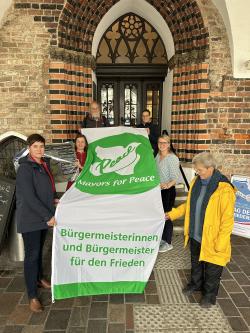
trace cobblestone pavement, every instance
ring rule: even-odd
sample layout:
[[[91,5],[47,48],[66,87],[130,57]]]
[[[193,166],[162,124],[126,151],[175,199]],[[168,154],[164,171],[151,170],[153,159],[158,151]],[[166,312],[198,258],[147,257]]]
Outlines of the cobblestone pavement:
[[[189,251],[183,249],[183,236],[177,233],[174,237],[174,249],[168,253],[159,254],[154,270],[143,294],[109,295],[86,297],[57,301],[52,305],[50,292],[40,289],[40,296],[46,310],[40,314],[32,314],[28,308],[28,302],[25,292],[22,265],[11,263],[3,253],[0,257],[0,333],[39,333],[43,332],[52,333],[167,333],[209,333],[250,332],[250,240],[233,236],[233,253],[231,262],[224,271],[218,298],[218,304],[210,309],[206,310],[200,308],[198,304],[200,293],[188,298],[182,295],[181,288],[187,283],[190,273],[190,264]],[[50,258],[51,235],[49,236],[45,250],[45,257]],[[50,265],[48,259],[45,263],[45,270],[49,275]]]

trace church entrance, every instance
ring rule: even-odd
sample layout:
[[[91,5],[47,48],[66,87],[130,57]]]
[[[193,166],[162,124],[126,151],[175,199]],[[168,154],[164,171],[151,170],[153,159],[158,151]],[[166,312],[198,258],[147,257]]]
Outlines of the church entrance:
[[[162,109],[162,100],[163,82],[167,74],[167,54],[163,43],[157,32],[147,21],[135,14],[129,13],[121,17],[110,26],[104,34],[99,44],[97,55],[97,66],[96,70],[97,80],[97,98],[101,105],[102,109],[102,114],[106,116],[112,125],[117,126],[121,125],[128,126],[135,126],[141,122],[141,112],[147,108],[150,112],[153,123],[161,127]]]
[[[141,119],[141,112],[147,108],[151,113],[152,121],[154,124],[161,125],[162,103],[162,80],[143,80],[145,79],[138,80],[134,79],[130,80],[120,78],[122,79],[102,79],[98,80],[98,99],[102,106],[102,112],[109,120],[111,124],[117,126],[121,125],[130,126],[134,126],[140,123]]]

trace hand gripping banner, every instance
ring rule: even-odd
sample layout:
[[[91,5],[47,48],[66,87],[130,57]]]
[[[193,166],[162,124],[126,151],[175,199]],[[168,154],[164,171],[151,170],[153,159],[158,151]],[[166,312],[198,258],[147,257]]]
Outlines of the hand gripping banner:
[[[86,163],[75,184],[63,195],[57,208],[56,215],[57,225],[54,229],[52,261],[52,300],[87,295],[122,293],[142,293],[153,268],[157,255],[163,227],[165,221],[161,198],[158,176],[152,151],[147,135],[146,130],[123,127],[88,129],[81,130],[88,138],[89,145]]]

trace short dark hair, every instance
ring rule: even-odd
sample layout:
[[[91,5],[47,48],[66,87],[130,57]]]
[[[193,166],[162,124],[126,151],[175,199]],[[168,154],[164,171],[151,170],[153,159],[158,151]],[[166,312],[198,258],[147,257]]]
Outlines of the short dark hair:
[[[142,111],[142,115],[144,112],[147,112],[150,116],[151,114],[150,110],[146,109]]]
[[[27,139],[27,141],[26,141],[29,147],[35,143],[36,142],[40,142],[44,144],[45,146],[45,138],[39,134],[35,133],[33,134],[31,134]]]
[[[77,134],[74,141],[75,143],[75,152],[77,148],[76,147],[76,142],[78,138],[84,138],[86,144],[84,150],[86,152],[88,148],[88,142],[86,136],[82,134]]]

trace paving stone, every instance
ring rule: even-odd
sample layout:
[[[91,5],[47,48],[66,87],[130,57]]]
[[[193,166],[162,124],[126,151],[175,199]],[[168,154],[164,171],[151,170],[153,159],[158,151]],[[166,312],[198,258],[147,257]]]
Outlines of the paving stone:
[[[19,301],[22,295],[23,294],[17,293],[2,293],[0,299],[0,315],[7,315],[11,313],[14,309],[16,305]]]
[[[203,330],[207,329],[211,332],[212,328],[218,332],[232,332],[227,321],[223,315],[220,308],[218,306],[214,306],[210,309],[202,309],[199,305],[193,304],[172,304],[168,305],[152,306],[134,305],[135,331],[144,330],[151,330],[152,333],[156,330],[185,330],[185,332],[189,329],[193,331],[196,329]]]
[[[63,309],[65,310],[61,310],[57,309],[59,310],[51,310],[46,321],[45,328],[45,330],[62,330],[66,329],[69,321],[71,311],[69,310]]]
[[[161,304],[167,304],[172,303],[170,304],[185,303],[189,303],[189,301],[187,297],[183,295],[182,290],[182,283],[179,274],[177,270],[172,270],[168,269],[170,270],[155,270],[155,274],[158,288],[158,292]]]
[[[52,304],[52,308],[54,309],[67,308],[71,309],[73,305],[74,301],[73,297],[68,299],[60,300],[56,300],[55,303]]]
[[[125,302],[128,303],[145,303],[145,295],[143,294],[125,294]]]
[[[86,306],[91,304],[92,297],[88,296],[84,296],[82,297],[78,297],[74,299],[74,306]]]
[[[246,295],[250,298],[250,286],[246,286],[248,287],[242,287],[242,288]]]
[[[26,326],[22,329],[21,333],[43,333],[43,327],[44,329],[43,325],[37,326],[39,325],[33,326],[33,325],[31,326]]]
[[[71,318],[70,316],[69,326],[80,326],[85,327],[87,326],[87,322],[89,313],[89,307],[76,307],[72,309]]]
[[[237,307],[250,307],[250,303],[248,299],[248,298],[245,293],[231,293],[230,295],[233,301]]]
[[[157,294],[157,289],[156,282],[154,281],[148,281],[145,289],[145,294]]]
[[[21,333],[23,329],[24,326],[18,325],[13,325],[9,326],[6,326],[3,331],[3,333]]]
[[[123,304],[109,304],[108,311],[108,318],[110,323],[125,323],[125,305]]]
[[[221,283],[219,289],[218,293],[218,297],[216,298],[228,298],[229,296],[222,284]]]
[[[218,299],[218,303],[222,309],[222,310],[226,316],[239,316],[239,313],[236,307],[233,303],[231,299]]]
[[[45,308],[43,312],[39,313],[32,313],[32,314],[29,321],[29,325],[41,325],[45,323],[48,316],[49,310],[48,308]]]
[[[160,304],[160,300],[158,295],[157,294],[155,295],[146,295],[146,300],[147,304]]]
[[[123,304],[125,300],[124,299],[124,294],[111,294],[110,297],[109,301],[110,303],[119,304]]]
[[[105,320],[89,320],[88,322],[88,326],[87,333],[106,333],[107,321]]]
[[[250,261],[245,258],[244,256],[240,255],[233,255],[233,259],[234,263],[235,263],[239,266],[241,267],[242,266],[249,265],[250,263]]]
[[[236,264],[234,263],[230,263],[227,265],[227,269],[231,272],[241,272],[241,268]]]
[[[109,295],[95,295],[97,296],[92,296],[92,301],[95,302],[99,301],[104,302],[108,302],[109,298]]]
[[[92,318],[107,318],[107,311],[108,303],[106,302],[92,302],[90,309],[90,312],[89,317]]]
[[[249,277],[250,277],[250,264],[248,263],[247,265],[241,266],[241,270]]]
[[[232,274],[234,278],[238,283],[241,286],[250,286],[250,280],[247,276],[246,274],[242,273],[232,273]]]
[[[3,289],[7,288],[10,283],[12,280],[12,278],[10,277],[0,277],[0,286],[1,290],[3,287]]]
[[[6,322],[8,317],[6,316],[0,316],[0,327],[5,326]]]
[[[131,304],[126,304],[126,329],[128,329],[129,331],[129,329],[133,330],[134,328],[134,322],[133,309],[133,305]]]
[[[109,324],[108,327],[108,333],[125,333],[125,325],[123,324]]]
[[[229,320],[230,325],[234,331],[248,331],[248,328],[246,324],[242,318],[240,317],[228,317],[228,322]]]
[[[44,330],[44,333],[66,333],[66,330],[55,330],[57,331],[53,330]]]
[[[8,292],[24,292],[25,290],[25,286],[24,279],[25,278],[17,276],[19,277],[17,277],[13,278],[11,282],[6,290]]]
[[[24,292],[23,295],[20,300],[19,304],[29,304],[29,300],[28,296],[26,292]]]
[[[15,270],[2,270],[1,277],[14,277],[15,275]]]
[[[67,333],[85,333],[87,332],[87,328],[85,327],[69,327],[67,331]],[[56,333],[58,332],[53,332]]]
[[[238,283],[236,281],[232,280],[227,280],[229,281],[223,281],[222,284],[227,292],[229,293],[234,292],[242,292],[242,290]]]
[[[178,235],[174,235],[173,238],[173,249],[170,251],[163,253],[159,253],[156,261],[155,268],[156,269],[185,269],[190,268],[190,254],[188,249],[184,249],[183,246],[183,236]]]
[[[178,285],[166,286],[160,286],[162,285],[158,286],[160,302],[162,304],[178,304],[189,303],[189,301],[187,297],[182,293],[182,287]]]
[[[49,307],[52,303],[51,293],[52,292],[48,291],[43,290],[43,292],[42,290],[39,296],[40,301],[43,305],[44,306],[48,306],[49,304]]]
[[[233,276],[232,275],[227,268],[224,268],[223,271],[221,278],[222,281],[227,280],[233,280]],[[238,274],[237,272],[236,274]]]
[[[154,271],[152,271],[150,275],[149,280],[155,280],[155,278]]]
[[[10,325],[14,325],[27,324],[31,316],[31,313],[28,305],[17,305],[14,310],[11,314],[8,319],[8,324]]]
[[[239,310],[241,314],[249,327],[250,325],[250,307],[246,308],[239,308]]]

